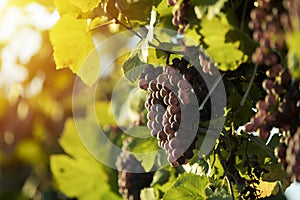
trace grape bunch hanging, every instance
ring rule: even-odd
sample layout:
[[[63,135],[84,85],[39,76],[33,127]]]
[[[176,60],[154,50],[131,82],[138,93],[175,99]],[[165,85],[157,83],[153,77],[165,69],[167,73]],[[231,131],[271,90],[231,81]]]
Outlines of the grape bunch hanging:
[[[152,181],[154,172],[146,172],[140,162],[135,158],[133,154],[129,152],[127,147],[130,142],[131,142],[131,138],[126,138],[128,139],[123,140],[123,150],[119,155],[117,158],[116,162],[116,166],[119,171],[118,179],[119,191],[123,198],[129,200],[139,200],[140,198],[140,193],[143,188],[149,187]]]
[[[259,44],[252,58],[253,62],[259,65],[264,65],[269,68],[266,73],[267,79],[263,81],[262,85],[266,93],[265,99],[256,102],[257,113],[245,127],[246,132],[258,131],[262,138],[269,138],[271,130],[276,126],[283,135],[280,145],[276,148],[275,153],[285,170],[300,182],[300,172],[299,168],[300,156],[300,152],[295,142],[299,142],[298,135],[300,124],[300,88],[299,81],[293,79],[287,69],[285,69],[285,59],[282,59],[286,56],[285,41],[285,33],[292,29],[291,22],[289,15],[293,13],[286,9],[285,5],[293,4],[293,1],[287,0],[283,1],[275,0],[260,0],[257,7],[251,11],[251,19],[249,26],[253,31],[253,37]],[[293,161],[290,157],[294,157]]]
[[[202,102],[209,93],[208,89],[201,75],[193,65],[192,67],[184,56],[182,59],[174,58],[171,65],[170,63],[163,68],[150,65],[146,67],[140,77],[139,83],[139,87],[147,91],[145,106],[148,112],[147,115],[148,120],[147,125],[151,131],[151,135],[158,139],[158,145],[165,150],[168,156],[168,160],[172,166],[176,166],[187,163],[194,155],[193,150],[196,144],[199,121],[208,121],[211,117],[211,104],[208,100],[203,109],[199,112],[199,102]],[[185,113],[191,113],[197,111],[200,115],[200,119],[192,117]]]
[[[176,0],[167,0],[167,4],[170,6],[173,6],[179,3],[173,11],[173,16],[172,21],[173,25],[178,26],[178,32],[179,34],[183,34],[185,29],[186,28],[188,24],[188,20],[187,18],[189,11],[190,13],[191,5],[191,1],[189,0],[184,0],[181,2],[180,2]]]

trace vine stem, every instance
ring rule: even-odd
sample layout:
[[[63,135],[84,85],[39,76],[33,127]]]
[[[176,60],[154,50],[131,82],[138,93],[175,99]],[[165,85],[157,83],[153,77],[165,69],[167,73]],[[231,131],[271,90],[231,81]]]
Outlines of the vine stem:
[[[246,12],[247,8],[248,0],[245,0],[243,8],[242,16],[241,23],[241,29],[243,32],[244,28],[245,20]]]
[[[258,64],[256,64],[254,68],[254,69],[250,82],[246,91],[240,103],[240,106],[243,106],[246,100],[247,96],[248,96],[254,81],[255,76],[258,68]]]
[[[142,40],[143,39],[144,39],[139,33],[134,30],[133,29],[129,20],[129,19],[126,18],[128,22],[129,21],[130,26],[128,26],[115,17],[108,11],[107,10],[108,15],[114,19],[115,21],[115,23],[119,24],[135,35]],[[185,53],[181,51],[176,51],[172,50],[171,52],[167,50],[160,48],[156,45],[155,45],[152,43],[148,41],[149,46],[150,46],[156,49],[159,49],[166,52],[166,54],[177,54],[184,55]],[[155,35],[154,38],[160,45],[161,43],[161,46],[163,46],[163,42],[162,44]]]
[[[233,189],[232,184],[228,177],[228,171],[225,161],[224,163],[224,159],[219,149],[217,148],[216,150],[220,158],[221,164],[224,170],[226,180],[229,186],[229,188],[232,200],[234,200],[235,199]]]

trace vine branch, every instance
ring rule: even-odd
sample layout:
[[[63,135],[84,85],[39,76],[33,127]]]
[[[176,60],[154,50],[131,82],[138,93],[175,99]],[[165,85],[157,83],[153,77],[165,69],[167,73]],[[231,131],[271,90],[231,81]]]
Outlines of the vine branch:
[[[246,99],[248,96],[254,81],[255,76],[258,68],[258,64],[256,64],[254,68],[254,69],[250,82],[246,91],[240,103],[240,106],[243,106],[246,100]]]

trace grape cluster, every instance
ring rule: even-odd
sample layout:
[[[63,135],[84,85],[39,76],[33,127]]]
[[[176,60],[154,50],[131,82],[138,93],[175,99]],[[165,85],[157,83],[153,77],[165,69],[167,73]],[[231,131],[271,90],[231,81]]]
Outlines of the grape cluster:
[[[140,162],[125,148],[123,148],[123,150],[119,155],[116,162],[116,166],[119,171],[118,180],[119,189],[119,193],[121,194],[124,199],[133,200],[139,200],[140,198],[140,192],[143,188],[148,187],[149,187],[152,181],[154,172],[148,172],[146,173]],[[123,147],[128,145],[124,143],[130,143],[130,138],[123,140]]]
[[[255,63],[269,67],[266,73],[267,79],[263,81],[262,86],[266,93],[265,99],[256,102],[257,113],[245,127],[245,131],[248,132],[258,131],[259,135],[263,138],[268,138],[270,135],[270,131],[276,126],[283,135],[281,143],[277,148],[275,152],[283,167],[291,174],[297,178],[298,172],[291,170],[291,163],[287,157],[287,149],[293,149],[295,145],[290,144],[290,141],[294,141],[297,139],[296,132],[300,124],[300,90],[299,81],[293,80],[288,70],[283,67],[284,60],[280,60],[280,56],[285,57],[285,32],[291,28],[291,24],[289,14],[281,1],[275,0],[262,0],[258,1],[258,7],[251,11],[251,21],[248,26],[253,30],[253,38],[260,44],[254,53],[252,58]],[[290,156],[294,159],[300,157],[300,153],[296,151]],[[291,0],[286,0],[285,3],[289,1]]]
[[[176,58],[172,59],[172,64],[168,64],[163,71],[162,67],[153,67],[152,65],[148,65],[140,76],[139,87],[147,91],[145,106],[148,112],[147,115],[148,120],[147,125],[151,132],[151,136],[158,138],[158,144],[160,147],[165,149],[168,155],[168,160],[172,166],[176,166],[187,163],[193,156],[193,151],[197,139],[196,134],[198,130],[199,122],[199,115],[201,116],[200,121],[208,121],[211,117],[211,105],[210,100],[206,103],[203,110],[199,111],[199,102],[202,102],[208,93],[208,89],[201,75],[193,65],[192,67],[184,57],[182,59]],[[198,113],[193,117],[191,113],[196,113]]]
[[[269,67],[266,73],[267,79],[263,81],[262,85],[267,94],[264,99],[257,102],[256,107],[258,111],[248,124],[245,127],[245,131],[248,132],[258,131],[262,138],[268,138],[273,127],[282,128],[286,130],[290,122],[282,119],[294,119],[293,112],[287,115],[285,112],[276,111],[277,109],[291,109],[296,106],[294,101],[287,101],[291,95],[295,96],[294,94],[299,88],[293,88],[291,84],[292,82],[291,77],[288,71],[284,69],[281,63],[277,52],[281,52],[283,50],[285,43],[284,31],[285,27],[282,22],[282,16],[286,16],[286,11],[282,4],[282,1],[276,0],[258,0],[258,7],[253,9],[250,15],[251,19],[249,26],[253,31],[253,37],[259,44],[259,45],[253,54],[252,61],[255,63]]]
[[[204,73],[209,73],[211,75],[215,75],[218,70],[217,66],[216,65],[211,59],[211,58],[204,53],[205,52],[200,51],[199,54],[200,67],[201,65],[202,67],[202,69]]]
[[[190,57],[198,57],[199,61],[199,64],[202,69],[202,71],[206,74],[212,75],[216,75],[218,71],[218,68],[214,61],[202,50],[201,51],[199,46],[187,46],[184,41],[185,40],[180,40],[181,43],[184,48],[184,52],[186,55],[190,55]]]
[[[191,6],[191,1],[189,0],[183,0],[179,5],[173,12],[173,16],[172,23],[176,26],[178,26],[178,32],[179,34],[183,34],[185,28],[188,24],[187,16],[189,12],[189,10]],[[174,0],[170,0],[168,1],[169,5],[176,5],[174,4],[178,1]]]
[[[267,66],[272,66],[278,63],[279,59],[276,51],[280,51],[284,47],[285,41],[284,36],[285,32],[284,31],[284,27],[281,22],[281,15],[285,15],[286,11],[282,5],[282,1],[278,0],[258,0],[258,7],[252,10],[250,14],[251,20],[249,23],[249,28],[253,30],[253,36],[254,40],[258,42],[259,46],[253,54],[252,59],[254,63],[263,64]]]
[[[245,127],[245,131],[248,132],[258,131],[262,138],[268,138],[273,127],[279,128],[282,131],[293,135],[300,124],[299,114],[300,110],[299,104],[298,102],[300,99],[299,81],[292,81],[291,76],[287,70],[275,69],[278,71],[276,76],[272,79],[270,78],[263,81],[263,87],[267,93],[264,100],[261,100],[256,103],[257,113]]]
[[[278,158],[279,162],[281,162],[284,168],[288,173],[290,175],[298,182],[300,182],[300,127],[299,127],[295,134],[291,137],[285,137],[281,139],[281,141],[280,145],[276,147],[275,152],[275,154]]]

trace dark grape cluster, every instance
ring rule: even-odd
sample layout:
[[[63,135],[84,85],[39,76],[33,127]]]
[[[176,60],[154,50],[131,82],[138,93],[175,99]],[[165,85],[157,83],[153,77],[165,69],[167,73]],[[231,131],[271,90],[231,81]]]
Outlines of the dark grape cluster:
[[[260,136],[267,139],[270,135],[270,131],[276,126],[283,135],[281,143],[276,150],[276,154],[283,167],[291,174],[296,177],[298,177],[296,171],[290,169],[290,162],[287,161],[287,149],[293,148],[289,141],[293,141],[299,126],[300,128],[300,102],[300,94],[299,81],[293,79],[288,70],[284,68],[285,49],[285,33],[291,28],[291,24],[289,14],[284,6],[282,1],[274,0],[262,0],[258,1],[258,7],[251,11],[251,21],[248,26],[253,30],[253,38],[260,44],[254,53],[252,58],[254,62],[260,65],[264,65],[268,67],[266,74],[267,79],[263,81],[262,86],[266,93],[265,99],[256,102],[257,113],[245,127],[245,131],[248,132],[258,131]],[[291,155],[294,159],[295,158],[300,156],[299,152]],[[286,4],[291,0],[286,0],[285,3]]]
[[[253,38],[260,44],[256,50],[253,54],[252,59],[254,63],[263,64],[267,66],[273,66],[274,64],[278,64],[279,60],[278,56],[276,52],[281,50],[284,46],[285,41],[284,40],[284,27],[281,22],[281,15],[287,12],[282,5],[282,1],[278,0],[260,0],[256,2],[258,3],[258,7],[252,10],[250,15],[251,19],[249,23],[249,28],[253,30]]]
[[[145,172],[145,171],[140,162],[135,158],[133,154],[128,151],[126,147],[128,144],[125,143],[130,143],[130,138],[129,138],[123,141],[123,150],[119,155],[116,162],[116,166],[119,171],[118,179],[119,191],[123,198],[129,200],[139,200],[140,198],[140,191],[144,188],[149,187],[152,181],[154,172]]]
[[[140,76],[139,85],[140,88],[148,91],[146,98],[145,106],[148,112],[147,115],[148,120],[147,125],[151,131],[151,136],[158,138],[158,144],[160,147],[165,149],[168,155],[168,160],[172,166],[176,166],[187,163],[193,156],[193,151],[197,139],[196,134],[198,130],[199,121],[208,121],[211,117],[211,102],[208,100],[203,109],[199,112],[199,102],[202,102],[208,94],[208,88],[203,80],[202,76],[194,66],[190,65],[188,61],[184,58],[175,58],[172,60],[172,64],[168,64],[163,71],[162,67],[153,67],[152,65],[148,65]],[[191,113],[197,113],[194,117]],[[223,115],[223,113],[218,114]]]
[[[291,126],[293,133],[299,123],[299,118],[294,116],[298,110],[296,107],[298,87],[295,87],[296,81],[294,84],[288,71],[284,69],[279,57],[284,49],[285,43],[285,28],[288,24],[287,20],[282,20],[287,14],[286,9],[282,6],[282,1],[276,0],[258,0],[258,7],[253,9],[251,12],[251,19],[249,26],[253,31],[253,37],[259,44],[252,58],[254,63],[267,66],[268,68],[266,73],[267,79],[263,81],[262,85],[267,94],[264,99],[257,102],[256,107],[258,111],[248,124],[244,128],[248,132],[258,131],[261,137],[268,138],[273,127],[281,128],[285,131],[289,131]],[[288,112],[292,109],[296,112]]]
[[[172,23],[176,26],[178,26],[178,32],[179,34],[183,34],[185,28],[188,24],[187,16],[189,12],[189,10],[191,6],[191,1],[189,0],[183,0],[179,5],[173,12],[173,16]],[[178,2],[176,0],[168,0],[169,5],[176,5],[174,4]]]
[[[199,46],[186,46],[184,40],[182,40],[180,41],[184,48],[184,52],[186,55],[190,55],[190,57],[198,57],[199,61],[199,64],[205,74],[213,75],[217,75],[218,69],[218,68],[215,62],[202,50],[201,51]]]
[[[248,132],[258,131],[262,138],[268,138],[273,127],[279,128],[283,132],[287,133],[289,135],[293,135],[300,124],[299,114],[300,110],[298,103],[300,99],[299,81],[292,81],[290,74],[287,70],[276,69],[278,71],[276,76],[272,79],[270,78],[263,81],[263,87],[267,93],[264,99],[259,101],[256,103],[257,113],[245,127],[245,131]]]
[[[280,145],[276,147],[275,151],[275,155],[277,156],[280,163],[281,163],[288,173],[290,175],[298,182],[300,182],[300,127],[299,127],[295,134],[291,137],[285,137],[281,139],[281,141]]]

